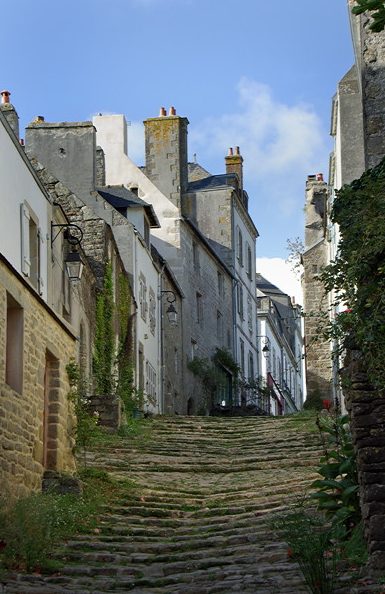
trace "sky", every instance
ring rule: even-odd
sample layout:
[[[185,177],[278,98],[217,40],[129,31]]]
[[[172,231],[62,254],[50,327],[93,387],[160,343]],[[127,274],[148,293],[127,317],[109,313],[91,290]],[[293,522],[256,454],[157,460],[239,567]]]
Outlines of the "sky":
[[[257,256],[270,273],[268,278],[284,290],[282,262],[288,257],[286,240],[304,235],[304,191],[307,175],[323,172],[327,179],[329,155],[333,145],[329,136],[331,100],[338,82],[354,62],[346,0],[187,0],[67,0],[63,3],[49,0],[13,0],[2,4],[0,29],[2,37],[0,85],[11,92],[11,100],[19,113],[21,130],[39,114],[49,122],[90,120],[96,114],[123,113],[129,122],[129,155],[139,166],[144,164],[143,120],[158,115],[160,107],[175,107],[178,114],[189,119],[189,161],[195,160],[212,174],[224,173],[224,159],[229,147],[239,146],[244,160],[244,186],[249,196],[249,212],[260,234],[257,243]]]

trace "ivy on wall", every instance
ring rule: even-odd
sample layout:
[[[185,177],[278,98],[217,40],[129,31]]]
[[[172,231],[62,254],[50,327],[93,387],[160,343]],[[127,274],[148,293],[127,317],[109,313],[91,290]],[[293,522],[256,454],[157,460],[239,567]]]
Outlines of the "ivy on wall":
[[[384,0],[356,0],[355,5],[352,9],[352,14],[358,15],[364,13],[369,13],[373,20],[373,21],[369,27],[372,31],[377,32],[382,31],[385,27],[385,4]],[[355,0],[351,0],[351,5]]]
[[[348,185],[343,186],[337,193],[331,213],[331,220],[339,225],[341,236],[337,258],[324,269],[321,276],[327,291],[334,290],[337,302],[346,304],[346,309],[335,317],[329,328],[328,336],[339,339],[346,337],[344,347],[357,347],[361,350],[368,369],[370,380],[381,393],[385,395],[385,213],[385,157],[377,167],[367,171],[357,180]]]
[[[93,366],[96,393],[100,395],[112,394],[114,390],[113,366],[115,358],[113,325],[114,307],[114,300],[112,274],[112,269],[110,263],[107,263],[103,282],[103,286],[96,299],[96,321],[94,345]]]

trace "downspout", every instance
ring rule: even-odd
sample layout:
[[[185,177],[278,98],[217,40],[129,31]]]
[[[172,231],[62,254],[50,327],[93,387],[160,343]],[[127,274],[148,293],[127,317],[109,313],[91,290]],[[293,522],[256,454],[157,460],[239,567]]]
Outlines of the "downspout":
[[[160,384],[160,414],[165,414],[165,355],[164,324],[162,312],[162,301],[163,279],[163,272],[165,268],[165,264],[163,264],[159,273],[158,288],[158,312],[160,340],[158,340],[158,355],[160,359],[160,369],[161,373]]]
[[[233,294],[232,298],[233,312],[233,356],[234,360],[238,363],[237,350],[238,345],[237,344],[237,297],[238,299],[237,290],[238,280],[234,277],[233,286]],[[234,238],[235,240],[234,225],[234,214],[233,197],[231,192],[230,198],[231,200],[231,224],[232,244],[235,248]],[[237,403],[233,399],[234,405],[238,405],[238,394],[237,395],[234,390],[234,395],[237,400]],[[233,273],[235,277],[235,259],[233,265]],[[236,258],[236,252],[233,248],[233,257]]]
[[[138,285],[137,262],[137,231],[134,226],[133,234],[134,232],[134,247],[133,270],[133,275],[135,291],[135,299],[136,303],[140,306],[138,292]],[[135,387],[138,388],[139,386],[139,352],[138,329],[138,316],[136,316],[136,329],[135,336],[136,334],[135,347],[135,359],[136,363],[135,370]]]

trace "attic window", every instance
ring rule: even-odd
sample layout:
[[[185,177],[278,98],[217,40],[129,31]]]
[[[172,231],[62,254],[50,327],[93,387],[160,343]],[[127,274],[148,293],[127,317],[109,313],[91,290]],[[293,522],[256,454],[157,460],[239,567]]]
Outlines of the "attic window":
[[[135,195],[138,196],[138,187],[136,186],[132,187],[130,187],[130,191]]]

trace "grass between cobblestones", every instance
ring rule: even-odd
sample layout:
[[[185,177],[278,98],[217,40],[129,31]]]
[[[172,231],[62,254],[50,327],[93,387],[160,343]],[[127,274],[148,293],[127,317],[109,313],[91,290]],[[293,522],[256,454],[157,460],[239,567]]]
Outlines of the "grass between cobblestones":
[[[55,545],[78,534],[85,533],[93,533],[97,535],[103,522],[100,516],[100,505],[110,503],[135,486],[130,480],[116,481],[105,471],[91,468],[79,470],[79,476],[83,485],[83,492],[80,497],[72,494],[60,495],[53,493],[44,494],[36,493],[16,500],[10,497],[0,499],[0,573],[11,571],[22,571],[52,574],[59,570],[62,563],[54,558]]]

